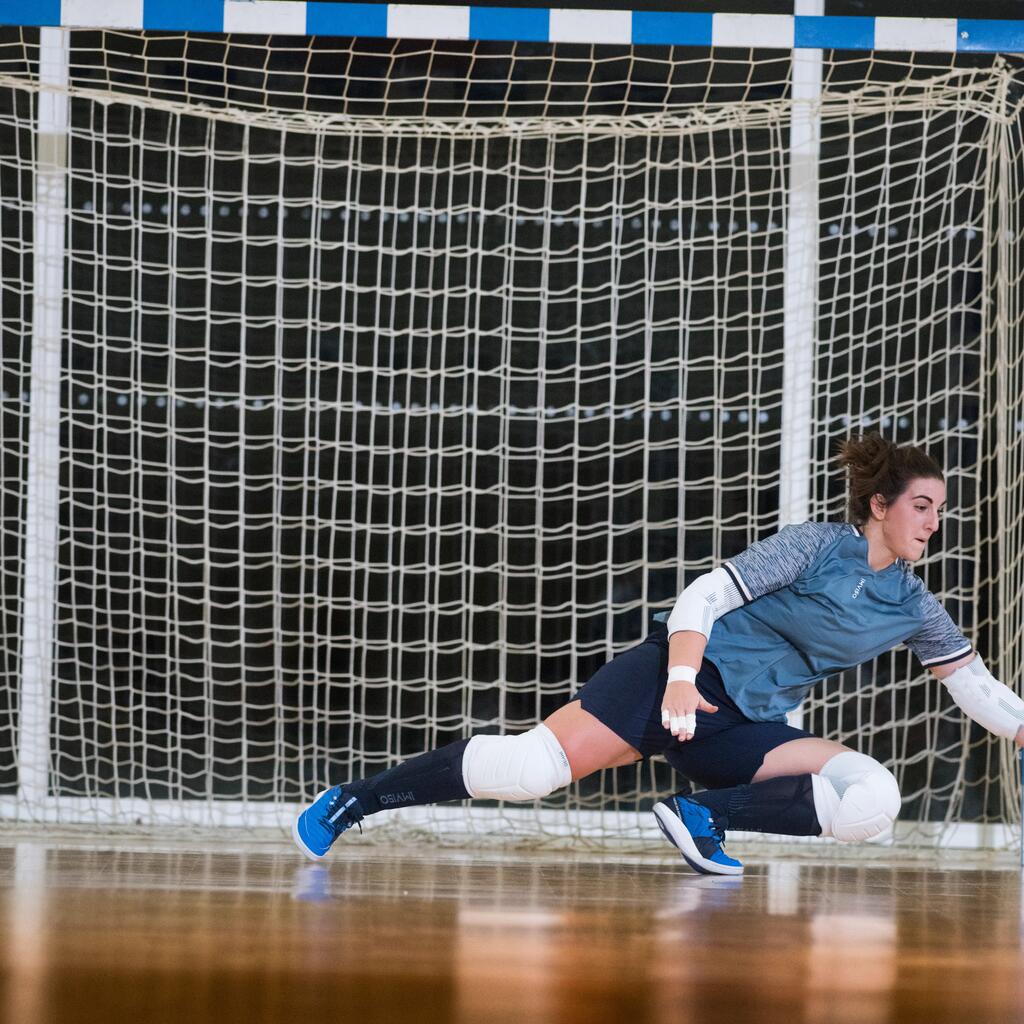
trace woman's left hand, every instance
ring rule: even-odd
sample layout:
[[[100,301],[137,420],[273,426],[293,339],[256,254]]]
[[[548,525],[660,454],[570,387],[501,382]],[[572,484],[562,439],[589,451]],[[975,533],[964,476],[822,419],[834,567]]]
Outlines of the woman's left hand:
[[[1015,742],[1018,747],[1024,749],[1024,724],[1018,730],[1015,738]]]

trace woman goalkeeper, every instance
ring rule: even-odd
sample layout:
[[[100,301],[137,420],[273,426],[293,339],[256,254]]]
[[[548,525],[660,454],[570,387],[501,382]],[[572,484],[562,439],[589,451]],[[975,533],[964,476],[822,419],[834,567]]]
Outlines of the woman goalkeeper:
[[[992,676],[970,643],[912,569],[939,528],[947,494],[941,467],[919,447],[894,445],[876,433],[841,443],[836,462],[849,473],[848,521],[789,525],[690,584],[643,642],[606,663],[570,701],[528,732],[506,736],[476,735],[410,759],[379,774],[325,790],[296,820],[292,832],[301,851],[314,860],[323,857],[340,834],[369,814],[397,807],[471,798],[533,801],[598,770],[625,765],[661,753],[680,774],[705,789],[655,804],[656,823],[693,869],[705,873],[740,874],[743,866],[722,849],[727,829],[798,835],[821,835],[852,842],[874,838],[889,828],[900,810],[900,791],[892,773],[868,755],[787,725],[785,717],[821,679],[872,659],[902,643],[945,684],[958,707],[989,730],[1024,747],[1024,701]]]

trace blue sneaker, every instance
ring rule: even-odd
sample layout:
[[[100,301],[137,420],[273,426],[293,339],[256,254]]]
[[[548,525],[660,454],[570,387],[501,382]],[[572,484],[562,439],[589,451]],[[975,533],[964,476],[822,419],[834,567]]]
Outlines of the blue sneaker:
[[[292,829],[293,838],[302,853],[310,859],[316,861],[324,857],[336,839],[354,824],[358,824],[364,816],[355,797],[345,794],[339,785],[321,792],[313,803],[295,819]]]
[[[677,795],[656,804],[653,809],[659,827],[668,840],[679,850],[686,861],[695,871],[706,874],[740,875],[743,871],[742,863],[726,855],[722,847],[725,839],[724,831],[716,824],[707,808],[685,797]]]

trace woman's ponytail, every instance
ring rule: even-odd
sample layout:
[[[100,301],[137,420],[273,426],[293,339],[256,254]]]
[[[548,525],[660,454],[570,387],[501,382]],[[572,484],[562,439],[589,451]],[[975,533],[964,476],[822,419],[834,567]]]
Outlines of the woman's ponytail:
[[[881,495],[885,505],[889,505],[902,495],[912,479],[931,478],[944,482],[944,476],[940,465],[922,449],[911,445],[900,446],[884,438],[876,431],[869,434],[841,441],[837,450],[836,465],[848,472],[848,520],[861,527],[871,519],[870,500],[876,494]]]

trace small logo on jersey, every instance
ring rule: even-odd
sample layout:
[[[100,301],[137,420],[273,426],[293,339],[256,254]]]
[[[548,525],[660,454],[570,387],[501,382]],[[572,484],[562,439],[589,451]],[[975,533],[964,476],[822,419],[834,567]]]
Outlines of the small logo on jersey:
[[[865,582],[865,578],[861,578],[859,581],[852,594],[853,599],[856,599],[861,591]]]

